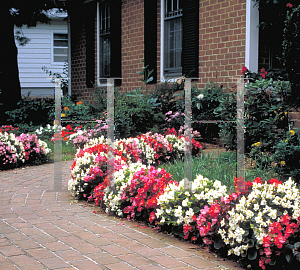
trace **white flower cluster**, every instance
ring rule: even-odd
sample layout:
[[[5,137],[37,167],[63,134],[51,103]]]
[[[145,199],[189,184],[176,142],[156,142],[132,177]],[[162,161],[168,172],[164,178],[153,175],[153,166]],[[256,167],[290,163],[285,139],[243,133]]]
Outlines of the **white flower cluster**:
[[[243,196],[235,208],[228,212],[229,216],[228,223],[223,220],[219,232],[224,242],[232,247],[228,252],[228,256],[233,253],[238,256],[244,253],[248,250],[248,245],[246,244],[247,238],[244,230],[242,224],[246,221],[250,223],[257,241],[257,244],[262,245],[264,236],[267,236],[270,224],[276,221],[279,222],[282,215],[289,214],[293,219],[297,219],[300,215],[300,196],[298,187],[291,178],[289,180],[281,184],[276,187],[275,184],[261,183],[253,183],[252,191],[247,197]],[[277,211],[278,207],[286,209],[282,214]]]
[[[72,177],[68,182],[68,189],[71,190],[74,196],[79,194],[79,192],[83,192],[84,191],[80,189],[79,185],[81,180],[85,180],[84,179],[88,174],[89,173],[91,168],[95,166],[95,160],[96,156],[92,153],[85,152],[83,156],[78,158],[76,158],[76,164],[71,171],[71,175]],[[100,153],[104,155],[106,154],[102,153]]]
[[[56,125],[52,126],[49,124],[47,124],[46,127],[42,127],[42,126],[35,131],[35,134],[40,135],[48,134],[46,135],[50,136],[54,136],[53,135],[55,132],[58,126]]]
[[[186,145],[185,142],[184,137],[179,138],[174,135],[173,135],[169,134],[171,135],[166,135],[166,137],[165,137],[168,142],[172,144],[173,150],[173,151],[178,152],[182,154],[184,154],[185,149]]]
[[[0,160],[2,164],[10,163],[25,162],[25,150],[23,146],[22,142],[19,141],[13,133],[6,133],[8,132],[1,133],[0,131],[0,158],[3,160]]]
[[[203,203],[207,204],[211,204],[218,200],[227,195],[226,192],[227,191],[226,186],[223,186],[220,181],[217,180],[213,182],[207,178],[205,178],[201,175],[198,175],[191,185],[191,190],[187,191],[185,188],[185,180],[180,181],[179,185],[173,184],[169,184],[166,189],[164,193],[158,199],[158,204],[160,208],[156,210],[156,216],[159,220],[160,224],[166,223],[178,224],[189,223],[193,221],[194,212],[193,208],[198,207],[200,208]]]
[[[39,139],[38,138],[38,143],[42,150],[43,154],[47,155],[48,154],[51,152],[51,149],[49,149],[47,143]]]

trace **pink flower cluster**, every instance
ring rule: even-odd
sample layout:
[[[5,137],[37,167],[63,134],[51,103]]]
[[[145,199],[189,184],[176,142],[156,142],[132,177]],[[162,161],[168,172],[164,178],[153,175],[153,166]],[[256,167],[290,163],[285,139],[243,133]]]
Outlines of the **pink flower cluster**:
[[[151,166],[150,169],[145,169],[143,168],[135,172],[132,179],[127,185],[123,192],[122,201],[125,201],[130,204],[123,209],[124,213],[128,214],[132,217],[135,217],[136,212],[142,212],[144,209],[148,214],[149,216],[153,216],[152,211],[154,214],[153,210],[157,208],[157,201],[158,197],[164,193],[166,187],[169,183],[173,183],[173,181],[170,174],[163,169],[159,170],[155,169],[155,167]]]
[[[29,163],[41,163],[46,157],[50,150],[45,142],[38,140],[36,134],[22,134],[17,137],[12,133],[8,133],[2,130],[14,130],[13,126],[2,126],[0,134],[0,162],[0,168],[6,168],[14,166],[15,167],[20,165],[26,162]]]

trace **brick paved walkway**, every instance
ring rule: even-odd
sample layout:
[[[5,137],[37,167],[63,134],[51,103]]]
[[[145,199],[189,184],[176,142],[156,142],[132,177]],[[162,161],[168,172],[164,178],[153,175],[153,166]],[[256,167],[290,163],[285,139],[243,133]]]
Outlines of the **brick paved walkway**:
[[[52,192],[48,190],[53,190],[54,168],[53,163],[39,166],[0,172],[0,269],[8,270],[13,269],[31,270],[48,269],[77,269],[81,270],[106,269],[147,269],[151,270],[162,269],[241,269],[236,263],[218,258],[214,255],[198,249],[196,245],[180,241],[170,236],[157,233],[148,228],[136,227],[137,223],[128,221],[121,221],[117,218],[99,213],[93,213],[97,208],[89,204],[72,202],[69,192]],[[65,189],[69,178],[71,161],[63,162],[63,189]]]

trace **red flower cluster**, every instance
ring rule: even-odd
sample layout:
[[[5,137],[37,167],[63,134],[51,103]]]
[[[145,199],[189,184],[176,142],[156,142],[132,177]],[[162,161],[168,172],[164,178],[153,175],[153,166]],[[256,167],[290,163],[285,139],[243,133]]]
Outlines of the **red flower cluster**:
[[[262,68],[261,71],[260,76],[261,74],[262,78],[266,78],[267,73],[268,72],[264,70],[266,69]]]
[[[62,139],[63,141],[67,141],[68,140],[70,135],[75,133],[79,130],[77,129],[81,129],[82,128],[81,124],[79,127],[75,127],[74,130],[71,125],[68,125],[64,128],[63,126],[61,133],[55,133],[53,137],[52,136],[51,141],[56,141]]]
[[[11,125],[2,125],[0,128],[0,133],[8,132],[16,130],[20,129],[18,127],[14,127]]]
[[[136,213],[145,210],[148,212],[150,217],[149,220],[152,221],[156,218],[152,214],[153,209],[157,208],[157,201],[158,197],[164,193],[165,189],[168,184],[173,182],[171,175],[163,169],[159,170],[155,169],[155,167],[151,166],[150,169],[145,169],[143,168],[135,172],[132,179],[127,185],[123,192],[122,201],[130,202],[130,206],[124,207],[124,213],[128,214],[132,217],[134,217]]]
[[[248,68],[244,66],[241,71],[241,72],[244,77],[247,72],[248,70]]]

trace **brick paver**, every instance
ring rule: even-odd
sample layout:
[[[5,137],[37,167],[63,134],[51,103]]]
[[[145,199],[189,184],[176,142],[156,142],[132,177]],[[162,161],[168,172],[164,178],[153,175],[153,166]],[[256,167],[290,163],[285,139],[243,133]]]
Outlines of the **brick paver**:
[[[236,262],[218,258],[190,243],[184,242],[164,234],[158,234],[148,227],[144,228],[138,227],[136,222],[119,219],[102,213],[94,205],[83,202],[74,202],[67,189],[67,182],[69,178],[71,161],[63,162],[62,177],[62,190],[54,190],[54,164],[49,164],[0,172],[0,269],[7,269],[35,270],[42,269],[77,269],[81,270],[88,269],[115,269],[119,270],[132,269],[177,269],[204,269],[208,270],[217,269],[241,269]]]

